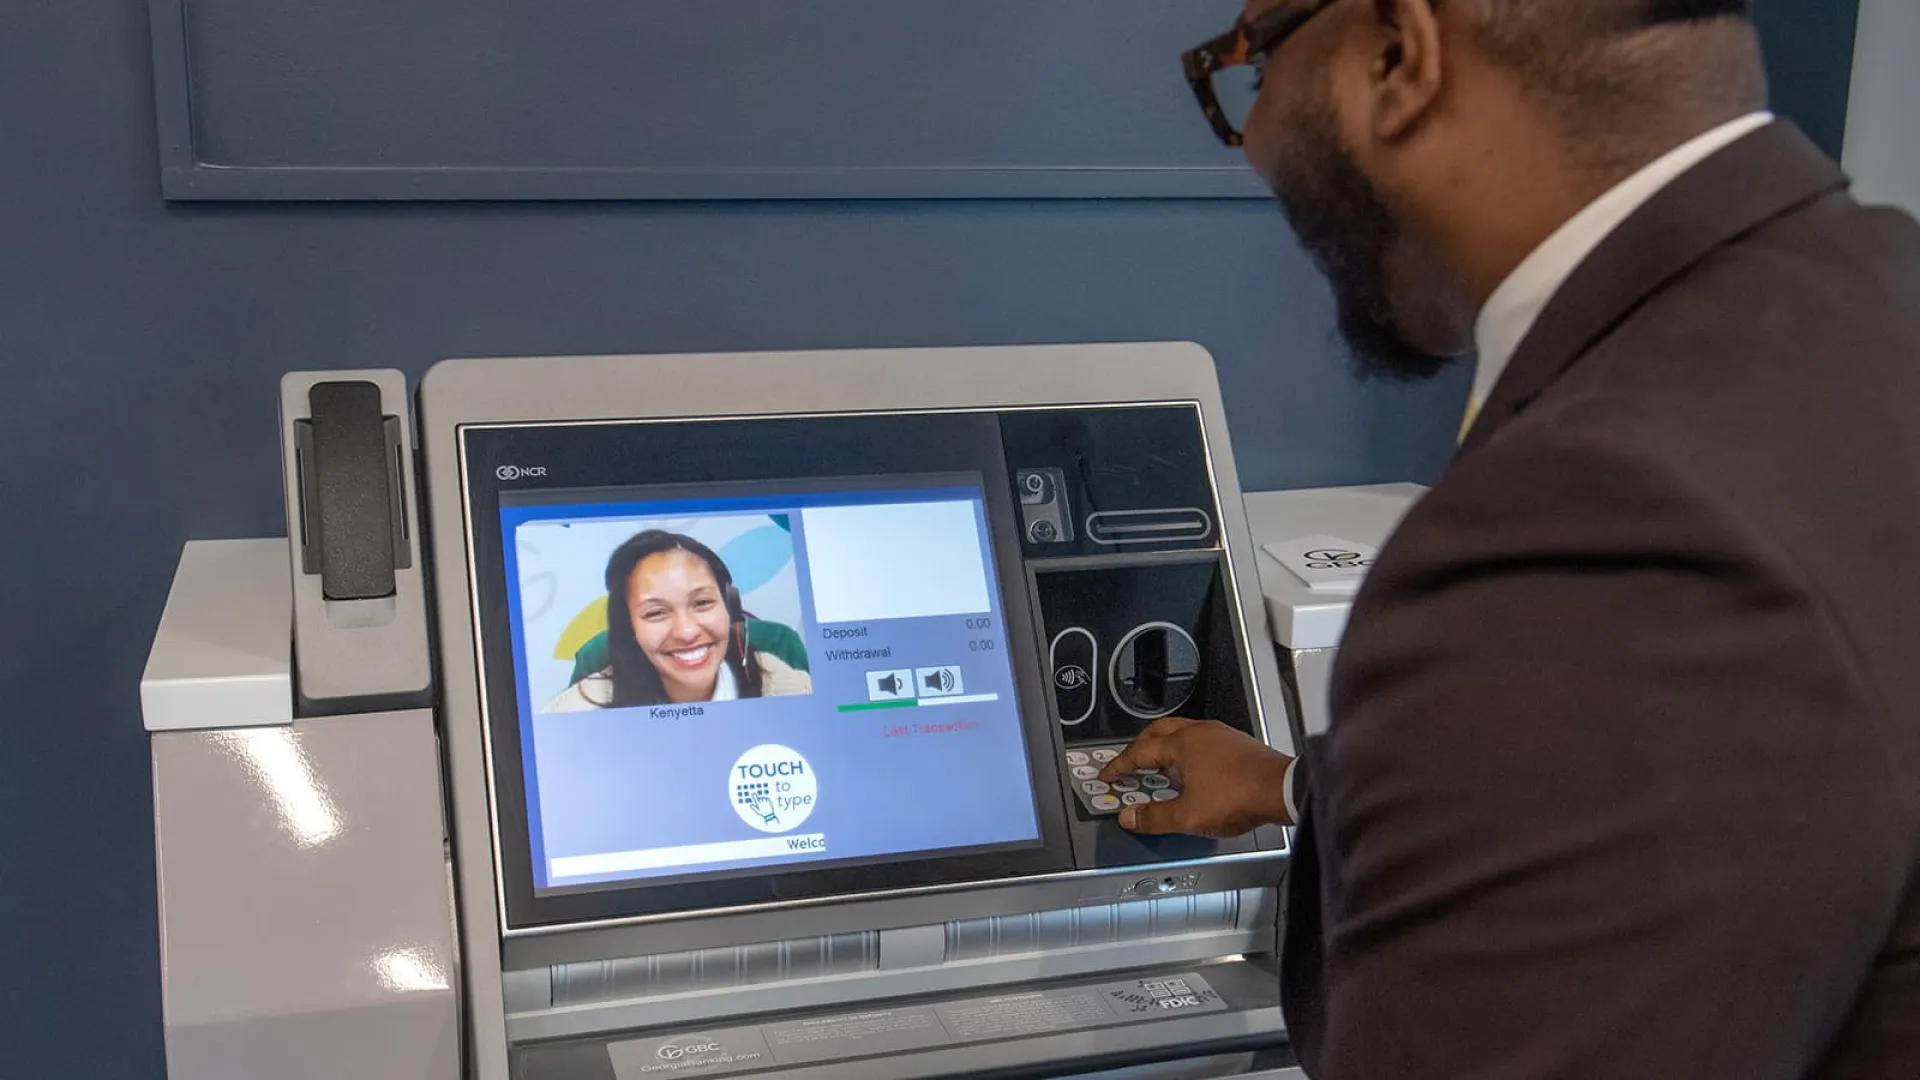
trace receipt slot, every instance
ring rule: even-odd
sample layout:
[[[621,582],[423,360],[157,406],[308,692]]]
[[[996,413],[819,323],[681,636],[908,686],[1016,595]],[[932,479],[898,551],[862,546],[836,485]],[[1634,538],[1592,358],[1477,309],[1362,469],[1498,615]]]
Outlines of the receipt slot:
[[[153,750],[170,1076],[467,1076],[482,1080],[634,1080],[661,1075],[810,1077],[1073,1076],[1124,1066],[1143,1076],[1244,1076],[1289,1064],[1273,962],[1287,836],[1278,829],[1232,841],[1135,837],[1117,826],[1122,807],[1183,797],[1176,776],[1097,779],[1118,748],[1161,715],[1210,716],[1290,751],[1286,684],[1264,633],[1262,595],[1211,360],[1194,345],[1114,345],[959,350],[447,361],[429,372],[410,410],[397,374],[290,375],[284,397],[290,540],[189,544],[142,685]]]

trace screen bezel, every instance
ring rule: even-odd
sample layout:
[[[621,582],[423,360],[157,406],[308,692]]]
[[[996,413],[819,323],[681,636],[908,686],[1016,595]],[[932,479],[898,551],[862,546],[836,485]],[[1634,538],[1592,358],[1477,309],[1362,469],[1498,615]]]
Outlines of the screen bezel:
[[[782,459],[788,476],[720,477],[724,464],[699,482],[635,476],[631,465],[645,455],[606,455],[587,463],[545,467],[545,475],[530,476],[515,461],[566,461],[570,441],[618,439],[623,431],[660,435],[662,426],[700,425],[701,433],[801,419],[772,417],[462,426],[457,433],[463,479],[472,605],[498,896],[505,927],[514,931],[968,883],[1071,870],[1073,857],[1054,762],[1057,747],[1040,662],[1036,616],[1027,590],[1013,494],[994,409],[975,412],[848,414],[804,419],[811,424],[888,425],[905,418],[979,424],[971,439],[936,439],[913,448],[914,464],[942,463],[948,467],[874,470],[849,475],[843,453]],[[677,488],[689,497],[810,490],[835,492],[949,486],[962,477],[981,492],[1023,738],[1039,837],[1032,841],[836,863],[805,863],[535,891],[520,733],[517,668],[508,611],[500,491],[539,497],[571,491],[621,489],[651,498]],[[864,447],[874,441],[857,437],[832,440],[841,447]],[[510,466],[523,470],[512,481],[502,478]]]

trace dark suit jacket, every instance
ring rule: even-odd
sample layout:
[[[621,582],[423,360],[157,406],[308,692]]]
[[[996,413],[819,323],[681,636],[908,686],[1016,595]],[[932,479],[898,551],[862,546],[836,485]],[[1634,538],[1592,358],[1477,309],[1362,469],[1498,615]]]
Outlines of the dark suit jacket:
[[[1560,290],[1520,348],[1446,475],[1398,528],[1356,604],[1335,677],[1332,729],[1308,754],[1311,794],[1291,887],[1285,979],[1290,1033],[1316,1080],[1818,1080],[1920,1079],[1920,229],[1906,215],[1857,205],[1838,170],[1787,123],[1775,123],[1725,149],[1666,188],[1605,241]]]

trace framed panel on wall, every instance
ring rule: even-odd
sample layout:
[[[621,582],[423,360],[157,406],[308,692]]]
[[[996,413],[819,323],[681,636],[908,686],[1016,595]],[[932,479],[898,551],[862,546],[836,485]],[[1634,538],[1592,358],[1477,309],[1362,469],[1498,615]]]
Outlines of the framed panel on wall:
[[[655,0],[150,0],[165,194],[172,199],[444,199],[1264,197],[1238,155],[1213,138],[1183,78],[1180,52],[1231,27],[1240,0],[736,0],[725,4]]]
[[[624,199],[1267,198],[1266,190],[1200,117],[1181,70],[1180,52],[1231,27],[1240,0],[365,0],[149,0],[164,194],[171,200],[519,200]],[[1844,119],[1856,0],[1755,0],[1779,107],[1836,155]]]

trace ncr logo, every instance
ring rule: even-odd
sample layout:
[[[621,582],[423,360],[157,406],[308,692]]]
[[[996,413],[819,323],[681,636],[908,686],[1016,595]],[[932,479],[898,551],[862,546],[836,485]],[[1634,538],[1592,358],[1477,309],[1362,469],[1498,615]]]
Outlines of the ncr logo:
[[[495,469],[495,477],[502,482],[512,482],[524,479],[538,479],[545,478],[548,474],[546,467],[542,466],[501,465]]]

